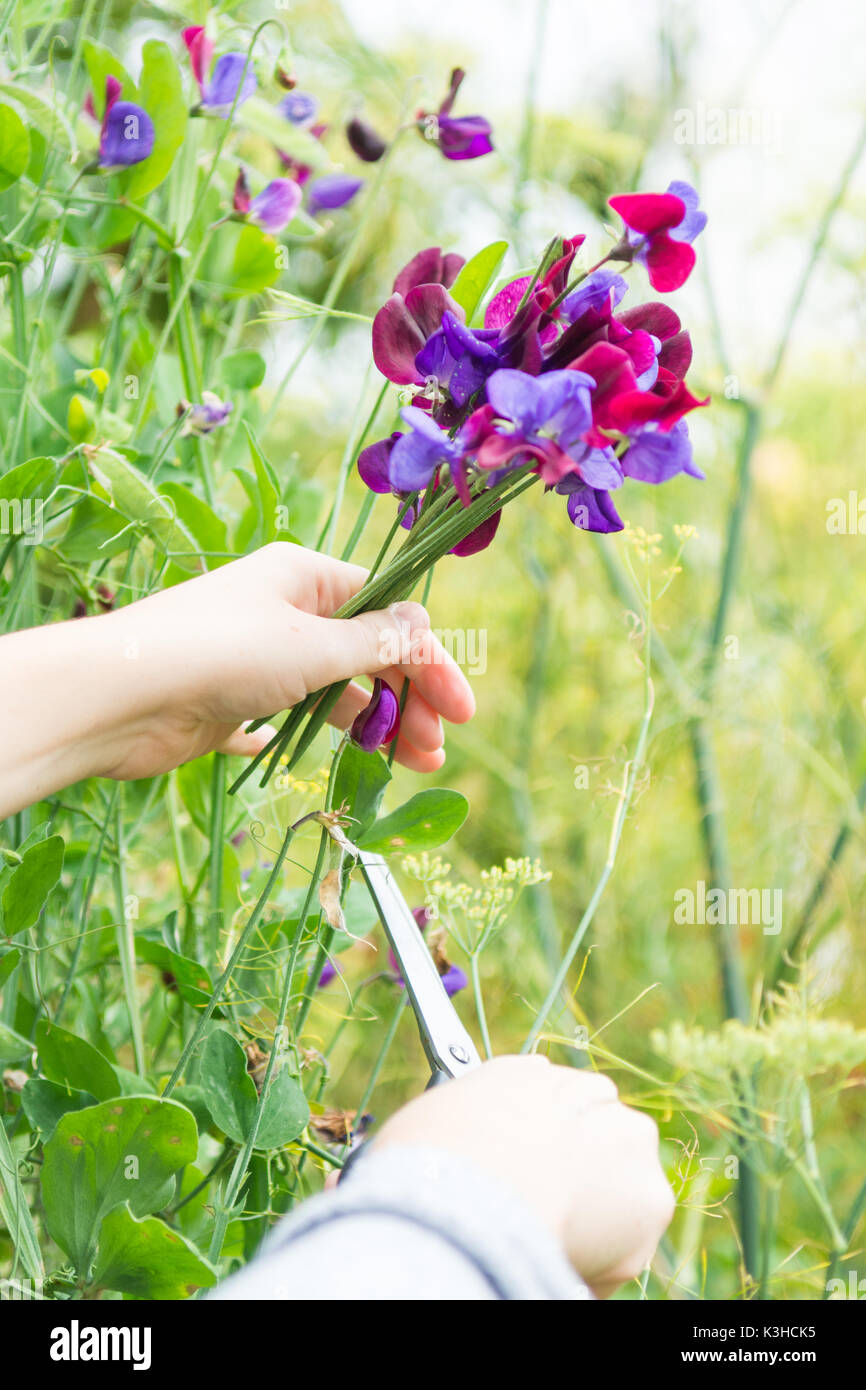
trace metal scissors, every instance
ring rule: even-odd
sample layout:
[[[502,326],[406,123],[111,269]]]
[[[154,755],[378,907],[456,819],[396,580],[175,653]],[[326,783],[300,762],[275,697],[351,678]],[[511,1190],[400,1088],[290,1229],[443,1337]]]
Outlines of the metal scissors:
[[[432,1075],[430,1085],[455,1078],[481,1065],[481,1059],[470,1035],[462,1023],[441,981],[438,971],[418,925],[383,856],[353,847],[363,875],[403,978]]]

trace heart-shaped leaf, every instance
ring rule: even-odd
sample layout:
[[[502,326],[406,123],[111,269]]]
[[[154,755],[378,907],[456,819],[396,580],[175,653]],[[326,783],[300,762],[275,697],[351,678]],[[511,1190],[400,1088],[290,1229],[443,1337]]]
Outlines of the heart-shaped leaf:
[[[91,1282],[94,1287],[119,1291],[136,1299],[155,1300],[177,1300],[187,1298],[199,1288],[210,1287],[216,1282],[216,1272],[187,1238],[155,1217],[136,1219],[126,1205],[109,1212],[103,1220],[99,1240],[97,1259]]]
[[[210,1033],[203,1051],[199,1079],[207,1106],[217,1126],[228,1136],[239,1143],[245,1142],[252,1129],[258,1098],[255,1085],[247,1070],[247,1060],[243,1048],[227,1031],[220,1029]],[[284,1065],[273,1075],[254,1144],[257,1149],[269,1149],[281,1147],[298,1137],[309,1121],[309,1109],[301,1088]]]
[[[168,1200],[174,1173],[196,1158],[198,1142],[195,1120],[187,1109],[175,1101],[151,1097],[120,1097],[63,1117],[44,1149],[42,1192],[47,1225],[52,1238],[65,1250],[77,1269],[85,1277],[93,1260],[103,1219],[111,1210],[128,1202],[136,1216],[150,1213]]]
[[[120,1094],[121,1087],[114,1069],[104,1056],[88,1041],[42,1018],[36,1028],[36,1044],[41,1072],[46,1078],[68,1089],[89,1092],[101,1102]]]

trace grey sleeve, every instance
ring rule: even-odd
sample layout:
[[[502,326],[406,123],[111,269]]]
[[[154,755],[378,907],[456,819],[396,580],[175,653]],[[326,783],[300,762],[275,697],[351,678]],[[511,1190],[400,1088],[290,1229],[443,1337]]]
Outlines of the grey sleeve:
[[[338,1189],[312,1198],[273,1230],[257,1257],[210,1296],[227,1300],[395,1300],[578,1300],[592,1297],[569,1266],[560,1247],[517,1196],[469,1164],[434,1148],[396,1148],[365,1153]]]

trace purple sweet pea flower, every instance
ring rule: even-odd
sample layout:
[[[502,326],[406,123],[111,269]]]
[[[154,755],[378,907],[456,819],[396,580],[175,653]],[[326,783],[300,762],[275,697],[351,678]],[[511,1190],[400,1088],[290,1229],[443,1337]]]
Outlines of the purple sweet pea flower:
[[[467,977],[462,969],[448,961],[434,942],[433,956],[443,986],[450,997],[467,987],[468,981]],[[420,931],[424,933],[430,920],[430,910],[425,907],[413,909],[413,915]],[[389,949],[389,962],[395,976],[395,981],[401,988],[405,988],[405,982],[393,951]]]
[[[372,752],[391,741],[398,734],[400,723],[399,704],[396,695],[382,679],[377,677],[374,682],[373,691],[369,703],[357,716],[350,729],[350,737],[364,752]]]
[[[694,187],[685,181],[676,180],[670,183],[666,191],[681,198],[686,208],[685,216],[678,226],[671,228],[667,234],[674,240],[692,243],[704,229],[708,220],[707,213],[699,209],[699,196]]]
[[[202,391],[202,402],[193,404],[183,403],[179,408],[179,412],[186,414],[181,431],[182,436],[204,437],[226,422],[233,409],[232,402],[224,402],[212,391]]]
[[[218,58],[208,81],[208,74],[213,54],[213,43],[207,36],[202,26],[189,26],[182,31],[182,36],[188,51],[192,70],[200,92],[202,107],[225,116],[233,106],[238,107],[256,91],[257,85],[255,74],[246,54],[238,53],[225,54]]]
[[[392,491],[390,476],[390,457],[395,445],[403,436],[403,431],[394,431],[389,438],[378,441],[362,450],[357,461],[358,472],[366,486],[375,493],[384,494]]]
[[[353,199],[364,184],[363,179],[343,173],[335,172],[316,179],[308,185],[309,194],[308,209],[312,216],[316,216],[319,212],[341,208]]]
[[[258,225],[268,234],[275,234],[282,230],[294,217],[302,201],[303,193],[299,185],[291,179],[280,178],[273,180],[256,197],[251,197],[244,169],[240,168],[233,193],[233,209]]]
[[[295,89],[289,92],[278,104],[277,110],[293,124],[301,128],[308,128],[314,121],[319,109],[319,99],[312,94],[301,91]]]
[[[447,387],[454,403],[461,408],[482,385],[499,364],[499,357],[494,343],[500,338],[498,329],[470,329],[449,310],[443,314],[442,327],[430,337],[422,350],[416,355],[415,365],[423,379],[435,378],[438,385]]]
[[[536,470],[548,485],[555,485],[568,474],[577,473],[583,481],[597,488],[616,488],[622,483],[622,474],[611,450],[590,447],[583,437],[592,426],[590,392],[597,382],[585,372],[568,370],[554,371],[537,378],[513,369],[501,369],[492,375],[487,385],[488,400],[496,416],[513,426],[507,433],[498,427],[487,435],[477,452],[480,467],[497,471],[536,459]]]
[[[394,443],[389,462],[389,477],[392,488],[398,492],[409,493],[425,488],[441,466],[448,465],[452,472],[462,475],[464,448],[460,435],[452,439],[426,412],[415,406],[408,406],[401,411],[402,420],[412,428]]]
[[[436,114],[420,112],[418,120],[425,137],[437,145],[444,157],[451,160],[462,160],[473,159],[493,151],[492,128],[488,120],[480,115],[455,117],[450,114],[460,87],[465,77],[465,71],[456,67],[452,73],[449,91]]]
[[[324,988],[334,980],[338,975],[342,974],[342,966],[337,962],[327,959],[323,967],[316,986],[319,989]]]
[[[627,284],[624,278],[611,270],[600,269],[589,274],[574,291],[565,298],[560,307],[560,317],[570,323],[574,323],[590,310],[597,312],[606,308],[613,309],[620,303],[627,291]]]
[[[107,75],[105,89],[105,106],[101,124],[99,151],[99,166],[102,170],[127,167],[137,164],[148,158],[154,148],[155,132],[151,118],[143,108],[135,103],[119,100],[122,87],[120,81],[112,75]],[[92,98],[88,109],[93,113]]]
[[[618,514],[608,491],[579,483],[577,479],[570,476],[557,486],[557,492],[568,490],[567,512],[572,523],[581,529],[601,533],[609,533],[624,530],[624,524]],[[572,480],[576,485],[571,488]]]
[[[656,484],[662,483],[682,472],[702,480],[705,476],[694,462],[686,421],[679,419],[667,433],[660,430],[652,423],[634,436],[630,446],[621,459],[623,471],[626,475],[647,483]]]

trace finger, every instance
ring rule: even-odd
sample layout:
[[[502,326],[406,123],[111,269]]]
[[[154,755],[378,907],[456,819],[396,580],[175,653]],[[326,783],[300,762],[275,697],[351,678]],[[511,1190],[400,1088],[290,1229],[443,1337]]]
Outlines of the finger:
[[[446,757],[444,747],[432,752],[417,749],[404,736],[398,736],[395,756],[395,760],[410,770],[422,773],[430,773],[438,771],[444,763]]]
[[[285,598],[302,610],[315,616],[329,617],[362,587],[369,573],[365,568],[286,542],[275,542],[256,552],[257,560],[275,575]]]
[[[406,739],[421,751],[434,752],[442,746],[444,738],[442,724],[438,715],[411,684],[401,719],[401,731]],[[356,717],[369,704],[370,692],[353,681],[343,693],[329,716],[329,722],[336,727],[344,729],[350,727]],[[399,672],[384,672],[383,678],[400,699],[405,682]]]
[[[413,682],[428,704],[451,722],[461,723],[471,718],[475,707],[471,687],[457,664],[429,630],[429,616],[420,605],[408,602],[395,605],[390,609],[371,611],[350,619],[306,619],[310,653],[305,665],[305,680],[314,688],[359,675],[377,675],[394,666]]]
[[[264,748],[277,731],[273,726],[266,724],[251,733],[247,732],[247,723],[233,730],[231,734],[218,745],[216,751],[233,755],[254,756]]]

